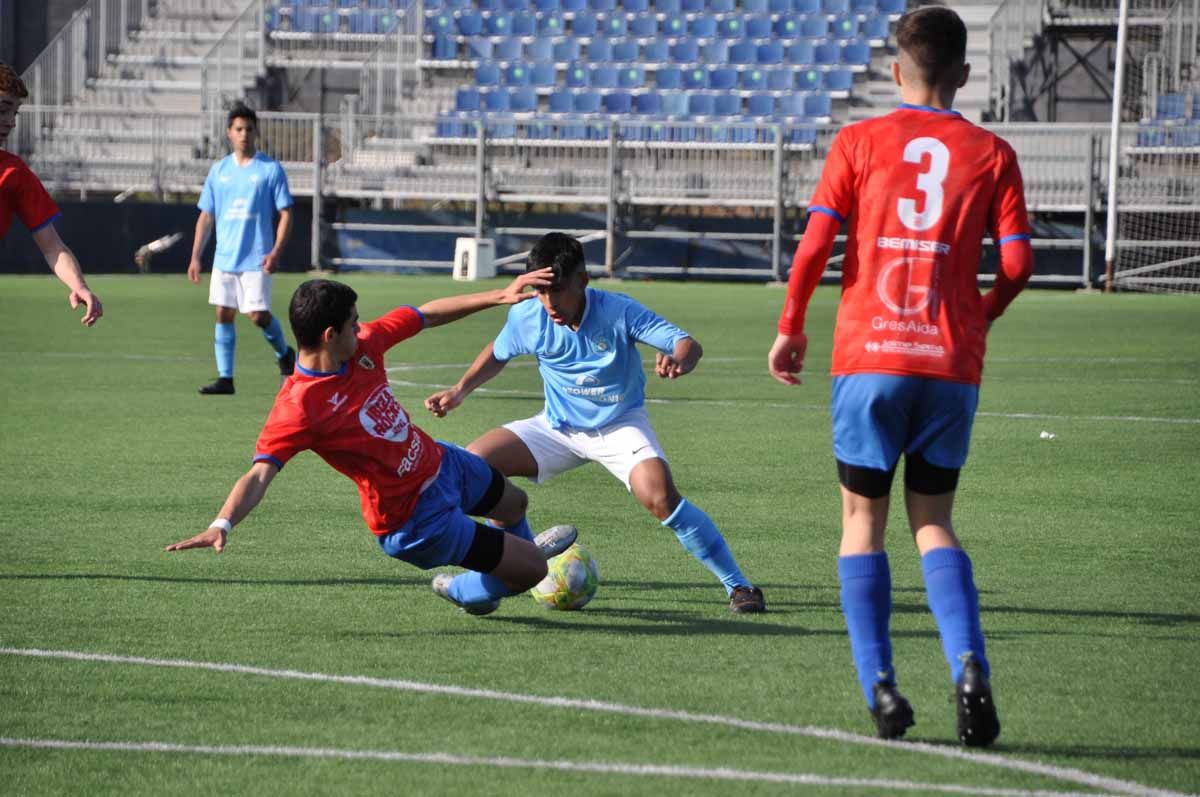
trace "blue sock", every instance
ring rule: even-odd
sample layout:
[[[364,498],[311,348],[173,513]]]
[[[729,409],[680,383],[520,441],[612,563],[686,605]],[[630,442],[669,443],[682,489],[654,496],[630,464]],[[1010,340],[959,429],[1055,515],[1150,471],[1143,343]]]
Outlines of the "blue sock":
[[[531,542],[534,540],[534,536],[528,523],[527,518],[523,518],[517,525],[510,527],[505,527],[501,525],[493,519],[487,518],[485,520],[488,525],[514,535]]]
[[[453,577],[448,591],[451,597],[460,604],[471,604],[482,603],[518,594],[510,589],[498,578],[494,576],[473,571],[469,571]]]
[[[983,633],[981,628],[978,595],[973,578],[973,570],[970,558],[963,550],[956,548],[938,548],[928,552],[921,558],[929,606],[935,618],[942,640],[944,655],[951,668],[952,681],[956,683],[961,675],[966,659],[972,657],[981,665],[986,676],[991,674],[985,654]]]
[[[889,632],[891,605],[891,583],[889,563],[885,552],[838,557],[838,568],[843,613],[845,617],[858,677],[869,708],[874,708],[873,685],[879,681],[895,683]]]
[[[216,323],[215,328],[214,348],[219,377],[232,379],[234,374],[234,357],[236,341],[236,327],[234,323]]]
[[[274,351],[278,359],[286,353],[288,347],[282,326],[278,318],[272,315],[272,320],[267,327],[262,329],[263,335]]]
[[[752,586],[740,570],[724,539],[709,517],[699,508],[682,499],[672,514],[661,524],[672,529],[685,549],[689,552],[719,579],[729,594],[736,586]]]

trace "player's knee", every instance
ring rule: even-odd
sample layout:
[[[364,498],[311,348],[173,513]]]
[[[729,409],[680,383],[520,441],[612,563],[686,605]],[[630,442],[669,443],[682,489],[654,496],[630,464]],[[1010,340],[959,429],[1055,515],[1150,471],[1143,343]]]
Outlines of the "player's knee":
[[[261,328],[266,328],[271,324],[272,316],[269,311],[257,311],[250,314],[252,322],[257,326]]]
[[[924,495],[941,495],[956,490],[960,472],[959,468],[943,468],[930,463],[919,454],[913,454],[906,457],[905,476],[905,482],[906,488],[916,493]]]
[[[853,493],[871,499],[882,498],[890,494],[895,471],[894,467],[889,470],[882,470],[852,465],[838,459],[837,466],[839,481],[844,488]]]

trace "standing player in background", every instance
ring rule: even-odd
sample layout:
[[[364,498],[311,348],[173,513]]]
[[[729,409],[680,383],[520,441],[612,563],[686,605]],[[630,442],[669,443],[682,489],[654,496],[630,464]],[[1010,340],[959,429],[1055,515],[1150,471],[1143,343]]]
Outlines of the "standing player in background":
[[[434,592],[472,614],[487,614],[497,609],[501,598],[527,591],[547,574],[546,559],[568,548],[577,537],[573,526],[556,526],[534,539],[525,518],[526,496],[486,462],[454,445],[436,442],[412,423],[388,384],[384,356],[387,350],[427,328],[442,325],[489,307],[526,301],[535,295],[524,290],[550,282],[546,272],[521,275],[504,289],[434,300],[418,308],[400,307],[371,322],[359,323],[356,294],[348,285],[326,280],[311,280],[299,285],[290,302],[289,317],[300,351],[296,372],[284,382],[257,442],[253,465],[232,489],[218,516],[203,533],[167,547],[168,552],[209,546],[221,553],[231,529],[258,505],[272,481],[291,457],[309,449],[355,482],[359,490],[363,517],[386,554],[426,569],[441,565],[459,565],[471,571],[452,578],[443,575],[433,580]],[[501,529],[472,521],[469,515],[492,517]]]
[[[80,266],[72,251],[63,243],[54,226],[54,222],[60,215],[59,210],[40,181],[20,158],[0,149],[0,240],[6,235],[14,214],[26,225],[52,271],[70,290],[68,299],[71,307],[86,306],[82,321],[85,326],[92,326],[103,314],[102,302],[88,288]],[[20,105],[28,96],[28,91],[22,80],[8,64],[0,62],[0,147],[5,146],[9,135],[14,128]]]
[[[929,6],[907,13],[897,25],[898,59],[891,69],[903,103],[889,115],[844,127],[834,140],[811,205],[808,226],[794,259],[786,302],[767,364],[774,379],[796,385],[806,351],[805,312],[843,221],[849,228],[833,352],[832,420],[834,449],[842,495],[842,535],[838,564],[842,604],[861,687],[881,738],[899,738],[914,721],[912,707],[897,689],[890,642],[891,581],[884,541],[892,480],[901,452],[905,455],[905,500],[910,527],[920,554],[929,604],[937,623],[956,691],[957,735],[967,746],[989,745],[999,734],[971,562],[955,534],[950,515],[960,470],[964,466],[977,400],[988,328],[1025,285],[1032,271],[1032,252],[1020,170],[1011,146],[950,110],[956,92],[967,80],[965,24],[950,8]],[[1000,249],[1000,266],[993,289],[982,297],[976,284],[983,236],[990,232]]]
[[[547,402],[543,413],[490,430],[467,447],[509,477],[521,475],[540,483],[592,460],[604,466],[664,525],[672,529],[683,546],[723,583],[734,613],[765,612],[763,593],[745,578],[717,527],[702,509],[680,496],[644,408],[645,379],[636,342],[656,348],[656,374],[673,379],[693,371],[703,353],[698,341],[627,296],[589,288],[582,244],[562,232],[543,235],[528,256],[527,271],[551,270],[554,283],[536,289],[541,303],[530,302],[513,307],[497,339],[485,347],[455,386],[426,398],[425,407],[440,418],[461,404],[471,392],[500,373],[510,359],[527,353],[536,356]]]
[[[201,394],[233,394],[236,335],[235,319],[238,311],[250,316],[275,353],[282,378],[293,373],[296,353],[287,343],[280,321],[270,313],[271,276],[276,270],[291,229],[292,198],[285,173],[279,163],[256,150],[257,118],[254,111],[240,104],[229,111],[226,133],[233,152],[212,166],[202,189],[188,277],[193,283],[200,283],[201,257],[216,221],[216,247],[210,284],[209,303],[216,306],[215,349],[218,380],[199,389]],[[277,210],[280,218],[276,227],[271,226]]]

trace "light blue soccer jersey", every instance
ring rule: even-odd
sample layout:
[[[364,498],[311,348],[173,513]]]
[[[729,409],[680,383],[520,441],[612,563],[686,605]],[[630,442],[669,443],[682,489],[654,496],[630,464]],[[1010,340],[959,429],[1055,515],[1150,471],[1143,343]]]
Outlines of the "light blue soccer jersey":
[[[232,153],[211,166],[197,207],[215,218],[216,250],[213,268],[229,272],[256,271],[261,269],[262,260],[273,247],[275,235],[274,213],[292,206],[293,202],[284,170],[276,161],[259,152],[244,166],[239,166]]]
[[[555,427],[594,429],[612,423],[624,413],[644,404],[645,377],[635,343],[642,342],[670,355],[678,341],[689,335],[626,295],[587,288],[585,309],[578,331],[554,323],[538,301],[525,301],[510,308],[506,323],[494,343],[494,358],[505,361],[524,354],[536,355],[544,386],[546,419]]]

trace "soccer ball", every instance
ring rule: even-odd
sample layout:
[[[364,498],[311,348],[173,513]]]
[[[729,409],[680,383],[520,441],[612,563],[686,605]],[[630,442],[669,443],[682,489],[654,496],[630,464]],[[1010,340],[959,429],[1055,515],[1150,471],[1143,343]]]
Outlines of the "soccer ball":
[[[576,542],[567,550],[549,560],[547,576],[531,589],[530,593],[537,602],[547,608],[563,610],[577,610],[583,608],[594,596],[600,583],[597,562],[587,550]]]

